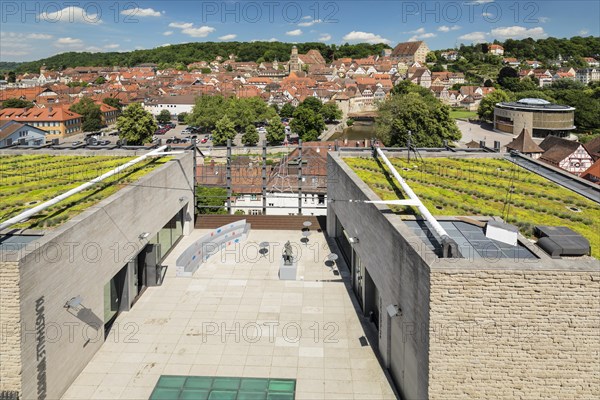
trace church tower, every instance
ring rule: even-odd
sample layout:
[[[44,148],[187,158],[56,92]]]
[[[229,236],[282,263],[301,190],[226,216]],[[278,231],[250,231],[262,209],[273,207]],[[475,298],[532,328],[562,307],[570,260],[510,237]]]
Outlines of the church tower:
[[[295,72],[300,71],[300,67],[298,55],[298,50],[295,44],[292,48],[289,64],[289,72]]]

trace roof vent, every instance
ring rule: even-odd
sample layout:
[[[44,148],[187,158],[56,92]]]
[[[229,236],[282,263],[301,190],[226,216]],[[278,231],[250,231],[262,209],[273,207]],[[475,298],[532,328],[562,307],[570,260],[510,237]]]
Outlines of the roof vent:
[[[537,245],[541,248],[553,258],[561,258],[561,256],[572,256],[570,257],[582,256],[591,254],[591,247],[589,241],[584,237],[569,228],[561,226],[536,226],[534,233],[539,238]]]

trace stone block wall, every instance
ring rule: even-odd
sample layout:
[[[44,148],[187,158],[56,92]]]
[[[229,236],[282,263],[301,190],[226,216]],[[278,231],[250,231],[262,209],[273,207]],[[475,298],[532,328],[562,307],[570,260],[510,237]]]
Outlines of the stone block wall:
[[[20,282],[19,266],[17,262],[8,262],[0,261],[0,393],[7,391],[21,391],[21,353],[20,338],[21,334],[20,325],[20,299],[19,292]]]
[[[600,393],[600,273],[598,269],[588,271],[549,271],[479,270],[445,271],[437,269],[431,271],[429,345],[429,399],[486,398],[539,399],[592,399]]]

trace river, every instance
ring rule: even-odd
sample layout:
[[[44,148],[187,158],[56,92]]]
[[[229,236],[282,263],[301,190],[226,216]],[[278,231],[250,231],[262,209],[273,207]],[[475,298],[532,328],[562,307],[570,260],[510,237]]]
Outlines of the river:
[[[369,122],[357,121],[352,126],[345,129],[341,132],[336,133],[328,140],[342,140],[347,139],[350,141],[356,140],[371,139],[375,137],[375,126],[373,122]]]

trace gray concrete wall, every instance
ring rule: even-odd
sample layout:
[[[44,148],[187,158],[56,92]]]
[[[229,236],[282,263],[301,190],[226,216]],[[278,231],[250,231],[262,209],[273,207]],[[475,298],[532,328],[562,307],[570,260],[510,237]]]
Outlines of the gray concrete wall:
[[[36,311],[36,302],[43,298],[43,318],[46,326],[45,345],[47,399],[59,398],[86,365],[104,341],[103,325],[104,321],[104,285],[138,252],[147,244],[147,239],[140,240],[139,235],[145,231],[155,235],[181,208],[186,207],[187,213],[184,234],[189,233],[193,226],[193,157],[191,152],[172,160],[75,217],[56,230],[49,232],[39,241],[40,245],[37,249],[32,245],[21,255],[20,268],[21,297],[20,310],[23,335],[22,344],[22,399],[38,398],[39,361],[36,356],[40,338],[36,336],[36,319],[40,321],[40,310]],[[82,305],[89,309],[86,315],[78,317],[64,307],[65,303],[74,296],[82,296]],[[99,329],[90,326],[91,321],[102,323]],[[123,334],[115,340],[125,340]]]
[[[336,154],[328,153],[328,208],[327,229],[329,236],[335,236],[341,233],[335,231],[335,218],[339,220],[350,236],[359,238],[359,242],[353,245],[379,292],[382,304],[379,349],[403,396],[408,399],[428,399],[428,343],[425,337],[414,332],[428,332],[429,316],[429,279],[430,269],[426,260],[433,261],[436,257],[405,225],[398,216],[390,213],[387,206],[361,203],[352,203],[347,200],[380,200]],[[391,304],[398,305],[402,312],[401,316],[390,318],[384,308]],[[395,338],[390,347],[391,337]]]

